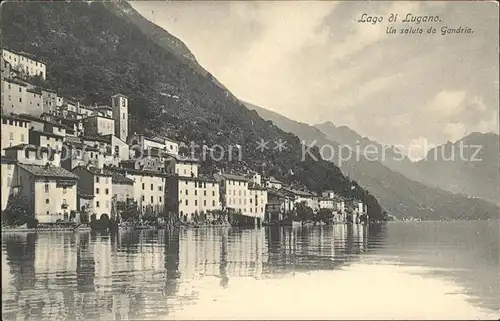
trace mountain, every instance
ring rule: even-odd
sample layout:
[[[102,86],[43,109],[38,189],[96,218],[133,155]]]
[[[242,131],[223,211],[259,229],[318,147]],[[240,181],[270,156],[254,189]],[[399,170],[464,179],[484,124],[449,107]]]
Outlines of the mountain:
[[[425,158],[415,163],[416,172],[410,173],[413,178],[431,186],[439,187],[455,193],[460,193],[477,197],[482,198],[495,204],[500,204],[499,175],[499,157],[500,139],[499,135],[492,133],[481,133],[475,132],[453,143],[449,142],[429,150]]]
[[[314,126],[324,133],[328,139],[333,140],[341,144],[353,147],[359,145],[361,149],[371,145],[378,151],[377,158],[381,163],[389,168],[402,174],[411,179],[430,186],[453,192],[481,198],[495,204],[500,204],[499,177],[499,145],[500,137],[493,133],[473,133],[453,143],[449,142],[429,150],[425,158],[417,162],[412,162],[393,146],[384,146],[359,134],[346,126],[337,127],[331,122],[326,122]],[[477,155],[473,155],[477,149]],[[460,152],[462,148],[462,157]]]
[[[338,142],[339,144],[349,146],[353,148],[359,148],[360,150],[371,149],[374,151],[370,155],[375,158],[387,167],[394,171],[400,172],[404,175],[415,172],[416,168],[410,159],[404,155],[402,151],[395,146],[391,146],[383,145],[367,137],[363,137],[355,131],[346,126],[336,126],[330,121],[324,123],[315,125],[313,125],[326,135],[328,139]]]
[[[367,155],[359,154],[354,151],[349,160],[343,155],[339,162],[338,156],[342,151],[342,144],[332,140],[318,128],[307,124],[294,121],[274,112],[246,103],[247,107],[257,111],[260,116],[271,121],[286,132],[294,133],[307,144],[314,142],[323,152],[323,156],[338,165],[343,172],[353,178],[364,188],[377,197],[382,207],[397,217],[419,217],[423,219],[458,218],[470,219],[497,217],[499,212],[499,208],[485,201],[447,192],[437,188],[429,187],[423,184],[411,180],[399,173],[391,170],[379,162],[367,159]],[[345,131],[346,135],[342,136],[344,144],[347,141],[350,131]],[[335,157],[331,157],[331,153],[326,151],[333,151]],[[350,140],[356,135],[351,135]]]
[[[163,134],[188,144],[184,149],[196,149],[195,156],[200,156],[200,148],[190,144],[207,145],[215,150],[213,157],[202,158],[205,172],[212,173],[221,169],[244,171],[250,169],[257,170],[300,188],[306,187],[314,192],[332,188],[342,195],[357,197],[368,205],[368,215],[375,219],[383,218],[383,210],[375,198],[339,170],[333,163],[319,159],[319,150],[315,149],[303,157],[300,140],[295,135],[286,133],[270,122],[262,119],[255,111],[251,111],[217,82],[215,78],[198,65],[194,57],[181,42],[166,31],[155,27],[135,12],[128,3],[116,2],[9,2],[2,5],[2,45],[33,54],[47,63],[47,80],[43,85],[55,89],[63,95],[75,98],[86,104],[107,103],[112,95],[119,92],[129,97],[130,131],[148,134]],[[261,139],[269,142],[268,150],[257,149],[257,144]],[[275,148],[275,142],[279,142],[287,148],[280,150]]]

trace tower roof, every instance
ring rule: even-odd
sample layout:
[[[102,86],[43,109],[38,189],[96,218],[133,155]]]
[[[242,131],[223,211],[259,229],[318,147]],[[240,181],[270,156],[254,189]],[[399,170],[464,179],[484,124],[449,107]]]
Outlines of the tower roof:
[[[114,95],[113,94],[112,98],[117,97],[123,97],[127,99],[129,99],[129,97],[120,93],[118,93]]]

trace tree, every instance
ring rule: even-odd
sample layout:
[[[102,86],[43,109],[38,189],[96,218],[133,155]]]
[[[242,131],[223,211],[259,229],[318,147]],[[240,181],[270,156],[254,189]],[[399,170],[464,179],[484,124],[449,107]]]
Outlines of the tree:
[[[321,208],[316,215],[316,217],[315,217],[317,221],[322,221],[326,223],[328,223],[332,218],[333,220],[333,211],[330,209],[325,208]]]
[[[303,202],[302,203],[298,203],[296,206],[296,213],[299,220],[304,221],[312,220],[314,214],[312,209]]]
[[[21,225],[26,223],[29,225],[35,225],[38,223],[34,216],[34,214],[30,214],[29,204],[28,200],[24,197],[20,195],[17,195],[10,197],[2,218],[6,220],[7,224],[16,226]]]
[[[120,213],[121,219],[123,221],[133,221],[139,218],[139,214],[137,206],[137,202],[128,202],[118,201],[116,205],[118,213]]]

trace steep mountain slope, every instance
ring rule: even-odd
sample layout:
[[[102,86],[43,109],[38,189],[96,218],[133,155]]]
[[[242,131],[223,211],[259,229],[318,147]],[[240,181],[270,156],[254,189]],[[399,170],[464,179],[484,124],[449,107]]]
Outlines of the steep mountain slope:
[[[399,172],[406,175],[417,171],[413,163],[399,150],[394,146],[385,146],[366,137],[363,137],[355,131],[346,126],[336,126],[331,121],[320,124],[313,125],[326,135],[329,140],[335,141],[342,145],[346,145],[356,149],[357,145],[362,151],[366,148],[372,148],[377,153],[373,153],[373,157],[374,157],[391,170]]]
[[[392,214],[398,217],[420,217],[424,219],[457,218],[478,218],[497,217],[500,209],[485,201],[451,193],[435,188],[429,187],[409,179],[399,173],[392,171],[377,161],[371,161],[362,155],[353,153],[349,160],[339,161],[338,157],[331,157],[331,152],[338,156],[341,149],[341,145],[331,140],[317,128],[303,123],[296,122],[278,114],[250,104],[245,104],[250,108],[256,110],[260,116],[271,121],[285,131],[294,133],[309,144],[314,141],[316,146],[325,146],[329,148],[322,148],[323,156],[327,159],[331,159],[336,165],[340,165],[340,169],[358,182],[364,188],[368,190],[377,197],[382,206]],[[347,155],[344,150],[343,155]]]
[[[140,28],[129,18],[133,10],[127,3],[103,2],[10,2],[2,5],[2,33],[4,45],[34,54],[47,62],[47,84],[65,95],[74,97],[86,103],[107,102],[112,94],[120,92],[129,96],[131,131],[150,133],[168,134],[181,141],[210,146],[217,144],[224,149],[223,156],[220,148],[215,149],[217,158],[224,156],[220,162],[209,157],[205,162],[205,169],[215,171],[221,168],[242,170],[255,169],[294,185],[305,186],[314,191],[333,189],[344,195],[351,195],[361,199],[368,205],[368,214],[375,219],[382,218],[383,212],[376,199],[348,178],[332,162],[316,161],[309,155],[303,159],[300,141],[295,135],[285,133],[275,125],[260,118],[255,111],[251,111],[215,82],[212,76],[201,74],[200,67],[193,69],[194,61],[179,58],[178,46],[166,48],[159,44],[160,39],[169,39],[160,35],[153,36],[145,27]],[[229,158],[229,147],[241,146],[242,161],[236,156]],[[256,148],[260,138],[270,142],[268,149],[263,151]],[[283,150],[275,149],[274,142],[282,140],[287,148]]]
[[[442,188],[457,193],[461,193],[482,198],[496,204],[500,204],[499,177],[499,142],[500,138],[497,134],[491,133],[484,134],[475,132],[453,143],[449,142],[448,143],[429,150],[426,157],[415,164],[416,171],[419,175],[412,174],[415,179],[423,182],[428,185]]]
[[[389,168],[402,174],[411,179],[433,187],[437,187],[455,193],[459,193],[481,198],[495,204],[500,204],[499,180],[499,136],[493,133],[473,133],[453,143],[449,142],[430,150],[425,158],[417,162],[412,162],[406,157],[402,157],[402,153],[390,147],[384,147],[378,143],[360,135],[346,126],[337,127],[331,122],[326,122],[314,126],[323,132],[329,140],[333,140],[341,144],[353,147],[359,145],[361,149],[370,145],[375,147],[379,152],[377,156],[381,163]],[[476,150],[475,146],[480,146],[478,154],[474,155]],[[464,148],[460,157],[461,143]]]

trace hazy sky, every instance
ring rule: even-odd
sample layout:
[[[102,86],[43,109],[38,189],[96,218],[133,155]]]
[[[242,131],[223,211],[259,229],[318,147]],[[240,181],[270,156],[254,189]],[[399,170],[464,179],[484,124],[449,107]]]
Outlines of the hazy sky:
[[[498,6],[493,2],[324,2],[238,2],[148,2],[130,2],[139,12],[183,41],[195,55],[198,61],[239,98],[299,121],[313,124],[330,121],[337,125],[346,125],[360,133],[382,143],[412,146],[413,153],[424,144],[437,144],[456,140],[471,132],[498,132],[499,87]],[[398,22],[393,25],[398,31],[403,27],[423,28],[424,33],[420,35],[385,34],[390,13],[398,14]],[[400,22],[409,13],[416,15],[439,15],[441,22],[434,23],[404,24]],[[441,26],[473,28],[474,34],[461,34],[441,35]],[[384,22],[374,24],[357,22],[363,13],[384,17]],[[432,24],[436,29],[436,34],[430,35],[425,32]]]

